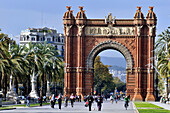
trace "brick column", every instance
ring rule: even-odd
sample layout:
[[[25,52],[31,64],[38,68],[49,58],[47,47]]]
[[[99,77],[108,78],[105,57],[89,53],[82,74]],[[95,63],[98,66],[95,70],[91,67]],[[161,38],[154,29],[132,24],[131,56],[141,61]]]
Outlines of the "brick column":
[[[70,30],[72,26],[73,25],[67,26],[66,25],[64,26],[65,32],[64,30],[65,34],[65,74],[64,79],[65,77],[64,90],[64,94],[69,95],[70,95],[71,91],[71,82],[72,84],[71,79],[71,75],[70,72],[71,74],[70,70],[71,60],[70,61],[71,57],[70,59],[71,53],[71,48],[70,44],[71,46],[71,41]]]
[[[136,62],[137,60],[137,65],[135,73],[136,73],[135,76],[136,74],[135,79],[136,83],[134,84],[136,84],[136,88],[134,90],[135,94],[133,100],[136,101],[137,100],[138,101],[142,101],[143,99],[142,95],[141,94],[142,90],[141,85],[141,48],[142,50],[141,45],[141,36],[140,35],[142,26],[136,26],[137,28],[137,38],[136,36],[137,40],[137,55],[135,56],[137,56],[136,60],[137,58]]]
[[[84,69],[83,64],[83,51],[84,53],[83,45],[84,47],[83,42],[83,37],[82,33],[84,26],[85,25],[77,25],[78,29],[77,40],[77,54],[78,52],[77,57],[77,75],[76,73],[77,77],[76,90],[76,94],[78,95],[82,95],[83,91],[83,73]]]
[[[155,101],[155,98],[153,92],[154,92],[153,88],[154,90],[154,71],[155,70],[151,69],[151,65],[150,64],[154,63],[154,59],[152,62],[151,59],[154,55],[153,48],[154,50],[154,43],[153,45],[154,41],[154,36],[153,38],[152,33],[154,26],[148,26],[149,28],[150,33],[149,31],[149,36],[148,43],[149,41],[148,48],[148,52],[149,60],[148,58],[149,62],[148,72],[147,81],[147,95],[145,99],[147,101]]]

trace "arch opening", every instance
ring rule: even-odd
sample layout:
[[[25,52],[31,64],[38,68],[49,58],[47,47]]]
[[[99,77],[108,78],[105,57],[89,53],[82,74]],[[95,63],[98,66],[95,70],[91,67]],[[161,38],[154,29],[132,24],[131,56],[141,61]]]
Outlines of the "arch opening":
[[[125,58],[127,63],[126,69],[132,69],[133,67],[133,58],[129,50],[122,44],[118,42],[114,41],[115,42],[111,41],[106,41],[104,42],[103,42],[95,46],[90,52],[87,58],[87,63],[86,61],[87,65],[86,63],[87,67],[87,70],[95,68],[94,67],[94,60],[99,53],[105,50],[110,49],[116,50],[120,52]]]
[[[107,49],[100,52],[99,53],[95,58],[93,63],[94,65],[93,82],[93,88],[94,94],[98,94],[101,93],[106,96],[105,97],[105,98],[109,97],[111,94],[115,94],[113,95],[119,94],[123,96],[123,94],[126,94],[126,61],[124,56],[118,51],[114,49]]]

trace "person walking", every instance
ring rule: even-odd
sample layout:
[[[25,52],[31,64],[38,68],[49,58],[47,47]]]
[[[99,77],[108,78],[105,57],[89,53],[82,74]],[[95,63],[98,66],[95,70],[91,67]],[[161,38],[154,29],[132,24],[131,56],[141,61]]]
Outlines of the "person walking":
[[[113,93],[110,97],[111,103],[112,105],[113,103]]]
[[[116,96],[115,94],[115,99],[117,105],[118,98],[117,94]]]
[[[40,106],[42,106],[42,102],[43,98],[41,95],[39,99]]]
[[[68,96],[66,94],[64,98],[65,102],[65,107],[69,106],[68,105]]]
[[[45,104],[46,102],[46,96],[43,96],[44,102]]]
[[[81,103],[81,95],[79,95],[79,99]]]
[[[107,93],[105,96],[105,100],[107,101]]]
[[[89,93],[88,100],[89,107],[89,111],[91,111],[91,108],[93,101],[94,100],[92,95],[90,94],[92,93]]]
[[[51,103],[51,108],[54,108],[55,103],[55,99],[54,94],[53,94],[50,101]]]
[[[60,111],[61,110],[62,98],[61,94],[58,95],[58,101]]]
[[[102,104],[103,102],[103,98],[100,93],[99,93],[97,97],[97,103],[98,111],[101,111]]]
[[[73,92],[70,97],[71,103],[72,108],[73,107],[75,96],[74,98]]]
[[[25,106],[30,107],[30,96],[28,95],[26,99],[27,99],[27,105]]]
[[[125,102],[125,107],[127,111],[127,107],[130,106],[128,104],[130,100],[128,96],[127,96],[124,98]]]

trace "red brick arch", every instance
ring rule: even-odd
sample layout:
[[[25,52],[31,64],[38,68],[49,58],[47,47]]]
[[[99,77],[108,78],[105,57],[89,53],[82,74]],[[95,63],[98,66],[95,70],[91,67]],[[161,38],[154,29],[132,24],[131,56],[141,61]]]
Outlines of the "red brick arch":
[[[118,42],[114,41],[114,42],[111,40],[107,41],[105,41],[100,43],[93,48],[90,52],[87,58],[87,65],[86,63],[87,67],[87,70],[92,69],[94,65],[93,62],[94,64],[94,60],[97,55],[104,50],[109,49],[117,50],[118,51],[125,57],[127,64],[127,69],[132,69],[133,67],[133,59],[131,54],[129,50],[122,44]]]
[[[104,19],[87,19],[85,12],[81,6],[80,10],[77,14],[76,19],[72,12],[71,7],[67,7],[67,11],[64,15],[63,19],[65,38],[65,59],[66,67],[65,80],[65,84],[64,93],[69,95],[72,93],[79,95],[86,95],[90,92],[93,92],[93,67],[94,59],[98,53],[106,49],[114,49],[122,53],[126,59],[127,65],[126,71],[127,91],[127,95],[131,94],[131,99],[136,100],[155,100],[154,93],[154,69],[150,66],[145,66],[148,64],[155,63],[149,58],[153,57],[153,53],[155,36],[155,28],[157,20],[154,12],[151,6],[146,18],[145,20],[143,14],[141,11],[141,7],[139,7],[133,19],[117,19],[110,14]]]

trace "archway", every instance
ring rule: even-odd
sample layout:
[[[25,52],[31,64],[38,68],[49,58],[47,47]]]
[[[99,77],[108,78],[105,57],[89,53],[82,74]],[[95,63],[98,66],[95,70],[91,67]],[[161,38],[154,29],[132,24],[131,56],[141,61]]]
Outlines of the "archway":
[[[98,53],[106,49],[114,49],[122,53],[126,59],[127,65],[126,69],[127,81],[127,94],[131,94],[131,99],[140,101],[144,100],[148,101],[149,100],[155,100],[154,93],[154,70],[149,66],[145,66],[148,64],[155,63],[149,58],[153,57],[154,41],[155,36],[156,16],[149,16],[153,14],[153,7],[151,7],[146,19],[145,20],[143,14],[141,11],[141,7],[136,7],[138,8],[133,19],[117,19],[113,18],[111,13],[104,19],[87,19],[85,12],[81,6],[80,9],[75,18],[72,12],[71,7],[67,7],[67,10],[64,15],[63,19],[65,38],[65,61],[66,65],[65,82],[65,87],[64,92],[69,95],[72,93],[79,95],[86,95],[90,93],[88,92],[93,92],[93,63],[94,59]]]
[[[126,94],[126,60],[124,56],[118,51],[113,49],[108,49],[101,51],[96,57],[94,60],[94,69],[93,86],[94,94],[98,94],[100,93],[106,96],[107,97],[109,97],[110,94],[118,94],[121,96],[123,96],[123,94]]]
[[[94,58],[102,51],[107,49],[111,49],[119,51],[125,58],[127,63],[127,65],[126,69],[132,69],[133,65],[133,58],[130,52],[125,46],[118,42],[114,41],[114,42],[110,40],[111,41],[108,41],[102,42],[95,46],[90,52],[87,58],[87,70],[92,69],[93,69]]]

